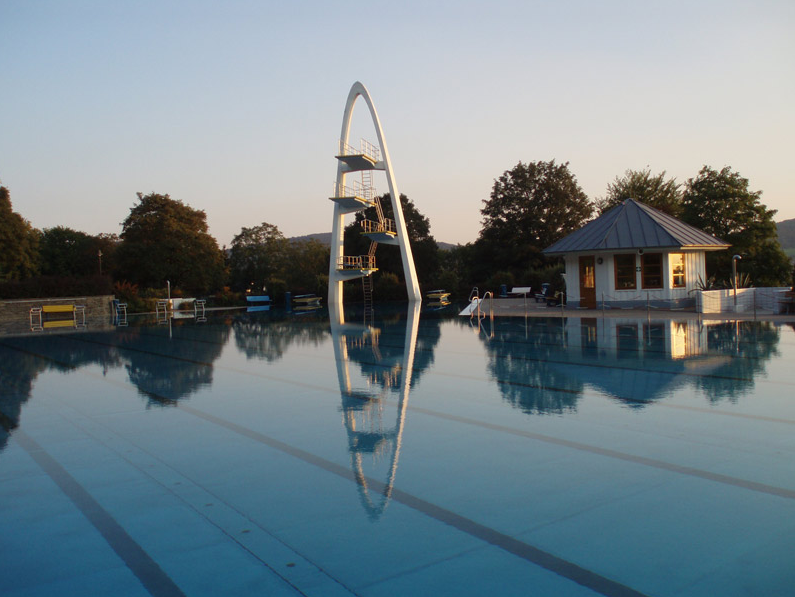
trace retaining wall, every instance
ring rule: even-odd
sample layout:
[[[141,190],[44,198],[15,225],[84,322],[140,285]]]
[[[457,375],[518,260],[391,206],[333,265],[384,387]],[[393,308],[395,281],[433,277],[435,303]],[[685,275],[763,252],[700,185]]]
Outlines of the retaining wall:
[[[0,300],[0,335],[12,335],[24,333],[35,333],[39,334],[43,332],[31,332],[30,319],[30,308],[48,305],[85,305],[86,323],[86,329],[107,329],[112,328],[112,318],[111,303],[116,297],[112,295],[103,295],[101,296],[50,298],[40,299]],[[65,328],[59,328],[58,333],[69,331]]]

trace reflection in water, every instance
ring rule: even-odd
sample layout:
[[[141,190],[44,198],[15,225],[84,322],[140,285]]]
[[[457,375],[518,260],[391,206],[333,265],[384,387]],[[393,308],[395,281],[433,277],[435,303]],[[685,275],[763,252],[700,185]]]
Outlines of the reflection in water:
[[[560,413],[576,410],[576,403],[584,387],[580,380],[550,365],[547,361],[552,355],[557,355],[565,341],[565,330],[557,320],[535,319],[531,328],[499,326],[493,335],[486,336],[479,334],[486,344],[488,358],[487,369],[497,384],[504,399],[527,414]]]
[[[346,323],[341,310],[330,307],[330,319],[342,406],[343,421],[347,434],[352,469],[356,478],[361,501],[370,518],[374,520],[379,518],[389,503],[397,469],[409,395],[413,376],[421,303],[409,303],[401,351],[397,352],[394,337],[383,347],[380,341],[382,329],[374,326]],[[397,393],[399,397],[393,426],[384,424],[386,404],[384,400],[390,393]],[[380,473],[386,477],[382,487],[371,487],[375,472],[369,474],[364,471],[368,465],[374,470],[381,468]],[[351,368],[352,362],[358,362],[362,374],[355,380]],[[377,502],[372,499],[371,491],[381,493]],[[384,462],[388,462],[387,469],[383,470]]]
[[[190,337],[166,333],[165,329],[139,328],[126,328],[118,332],[114,341],[125,358],[125,366],[130,380],[142,395],[147,397],[149,405],[168,405],[193,394],[203,387],[210,387],[213,379],[213,363],[220,355],[229,337],[229,327],[224,325],[192,327]]]
[[[0,426],[0,451],[5,447],[10,431],[19,425],[22,404],[30,397],[34,381],[41,372],[54,370],[65,372],[93,364],[100,364],[104,371],[121,366],[122,360],[117,350],[106,347],[80,343],[74,344],[68,341],[69,336],[50,335],[44,336],[26,337],[24,341],[18,338],[8,339],[0,345]]]
[[[720,352],[733,357],[714,370],[714,376],[696,380],[698,386],[713,403],[726,398],[735,403],[737,398],[750,391],[755,386],[754,377],[765,374],[765,364],[773,357],[779,355],[778,348],[781,331],[769,322],[752,322],[745,321],[715,323],[706,328],[707,344],[710,352]]]
[[[250,359],[255,358],[272,362],[281,359],[289,346],[293,344],[317,346],[328,338],[328,325],[326,321],[306,320],[287,320],[275,321],[258,318],[240,317],[233,322],[234,336],[236,347]]]
[[[778,353],[779,330],[770,322],[706,322],[693,319],[679,321],[619,318],[569,318],[540,320],[518,325],[503,326],[491,337],[483,337],[489,356],[489,371],[497,382],[504,399],[527,413],[558,413],[574,411],[585,387],[590,386],[634,407],[642,407],[652,401],[671,394],[676,389],[690,385],[699,389],[712,401],[728,398],[733,401],[754,387],[754,376],[764,373],[766,362]]]

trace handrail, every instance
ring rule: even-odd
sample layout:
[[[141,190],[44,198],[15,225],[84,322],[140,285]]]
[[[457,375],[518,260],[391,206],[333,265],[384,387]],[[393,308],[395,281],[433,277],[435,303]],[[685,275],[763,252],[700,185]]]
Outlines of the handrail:
[[[333,188],[333,198],[354,197],[363,200],[371,204],[375,204],[375,199],[377,195],[375,187],[365,185],[359,181],[353,180],[353,186],[343,185],[335,181]]]
[[[364,155],[376,161],[380,161],[380,148],[374,144],[364,139],[360,139],[360,148],[356,148],[348,144],[344,140],[340,139],[339,144],[339,156],[360,155]]]
[[[493,322],[493,301],[494,299],[492,291],[486,291],[481,299],[478,304],[478,314],[480,318],[485,318],[485,313],[481,314],[480,306],[488,297],[489,301],[489,317]]]
[[[375,256],[367,255],[361,255],[357,256],[343,256],[339,258],[337,264],[339,269],[375,269]]]
[[[396,228],[394,220],[388,219],[384,219],[384,221],[380,222],[372,220],[363,220],[361,224],[363,234],[374,233],[391,233],[396,234]]]

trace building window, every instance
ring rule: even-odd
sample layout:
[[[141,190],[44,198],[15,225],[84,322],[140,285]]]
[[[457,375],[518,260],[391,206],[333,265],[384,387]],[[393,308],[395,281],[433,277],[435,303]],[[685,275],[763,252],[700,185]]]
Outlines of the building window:
[[[672,275],[672,288],[681,288],[686,286],[685,271],[685,261],[684,254],[680,253],[673,253],[669,255],[669,260],[671,265]]]
[[[616,290],[632,290],[636,289],[636,275],[635,254],[620,254],[614,256],[615,274],[615,286]]]
[[[662,257],[661,253],[643,254],[641,258],[642,276],[642,289],[656,289],[663,288],[663,278]]]

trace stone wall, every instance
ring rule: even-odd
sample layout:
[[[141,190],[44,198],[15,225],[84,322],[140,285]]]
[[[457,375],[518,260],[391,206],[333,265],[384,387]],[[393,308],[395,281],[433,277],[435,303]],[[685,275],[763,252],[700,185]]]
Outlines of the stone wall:
[[[86,330],[113,329],[111,304],[115,297],[111,294],[102,296],[75,297],[11,300],[0,300],[0,335],[14,335],[28,333],[35,333],[39,334],[43,332],[31,332],[30,319],[30,308],[35,307],[41,307],[45,305],[85,305]],[[62,333],[69,330],[66,328],[60,328],[56,330],[45,330],[44,333],[55,331]]]

